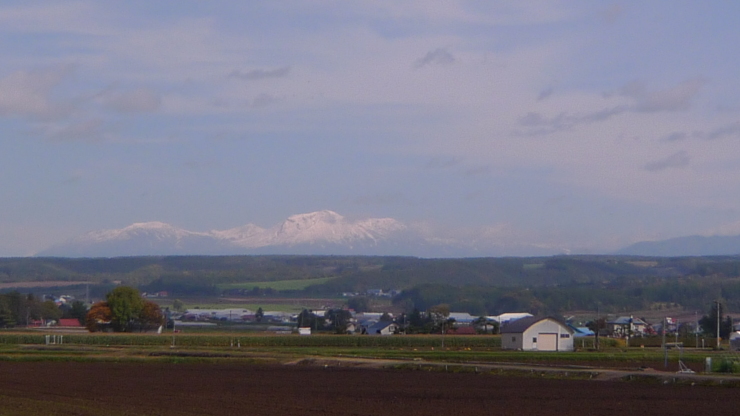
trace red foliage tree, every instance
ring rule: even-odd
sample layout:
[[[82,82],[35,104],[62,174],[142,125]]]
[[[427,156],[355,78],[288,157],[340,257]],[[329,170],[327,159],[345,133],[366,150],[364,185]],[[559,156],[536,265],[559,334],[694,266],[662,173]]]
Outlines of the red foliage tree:
[[[101,331],[104,326],[109,325],[112,319],[112,312],[107,302],[98,302],[93,304],[86,316],[86,328],[91,332]]]
[[[150,301],[144,301],[143,307],[139,319],[142,330],[153,329],[157,328],[164,324],[164,317],[159,306],[155,303]]]

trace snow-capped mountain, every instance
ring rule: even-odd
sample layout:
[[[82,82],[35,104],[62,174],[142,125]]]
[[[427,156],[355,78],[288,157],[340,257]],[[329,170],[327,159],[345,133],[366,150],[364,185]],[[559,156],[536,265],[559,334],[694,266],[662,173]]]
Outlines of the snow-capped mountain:
[[[38,256],[101,257],[149,255],[226,254],[254,254],[258,253],[291,254],[394,254],[385,244],[395,245],[391,240],[406,231],[405,225],[391,218],[379,218],[351,221],[332,211],[328,210],[292,216],[276,226],[267,229],[251,224],[227,230],[214,230],[206,232],[193,232],[160,222],[136,223],[121,229],[93,231],[40,252]]]
[[[469,241],[462,242],[449,238],[441,238],[402,223],[392,218],[374,218],[358,220],[350,220],[332,211],[326,210],[291,216],[281,223],[269,228],[263,228],[253,224],[225,230],[213,230],[205,232],[193,232],[160,222],[136,223],[121,229],[94,231],[41,251],[37,256],[82,257],[107,257],[153,255],[228,255],[251,254],[340,255],[395,255],[429,257],[452,257],[561,254],[562,250],[553,249],[544,251],[534,246],[506,246]]]
[[[358,243],[379,243],[399,232],[403,231],[407,228],[401,223],[391,218],[369,219],[358,221],[348,221],[342,216],[332,211],[325,210],[311,213],[291,216],[283,222],[269,229],[254,233],[231,241],[240,246],[250,248],[269,246],[291,246],[314,243],[351,245]]]
[[[72,239],[43,251],[38,255],[47,256],[84,257],[110,257],[119,256],[187,254],[195,253],[206,254],[218,254],[228,248],[209,234],[189,231],[161,222],[135,223],[122,229],[94,231]]]

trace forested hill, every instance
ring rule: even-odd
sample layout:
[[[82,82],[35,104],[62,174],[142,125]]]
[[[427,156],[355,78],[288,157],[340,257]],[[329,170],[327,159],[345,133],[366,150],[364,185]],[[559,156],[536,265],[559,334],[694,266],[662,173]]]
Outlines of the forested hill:
[[[405,289],[422,284],[435,283],[457,286],[500,286],[515,287],[619,285],[634,281],[641,281],[690,275],[707,276],[711,275],[740,276],[740,257],[711,257],[655,258],[616,256],[565,256],[530,258],[495,258],[427,259],[407,257],[333,256],[168,256],[77,259],[57,258],[0,258],[0,283],[28,281],[82,281],[103,282],[120,281],[125,284],[140,286],[161,279],[171,281],[182,280],[207,284],[309,279],[321,277],[335,278],[314,290],[325,292],[360,291],[372,288]]]
[[[619,311],[644,309],[669,304],[702,309],[714,299],[726,298],[728,307],[740,310],[740,257],[707,257],[657,258],[618,256],[567,256],[524,258],[427,259],[407,257],[327,256],[174,256],[77,259],[55,258],[0,258],[0,282],[6,290],[13,290],[12,282],[46,281],[91,282],[90,294],[104,293],[116,284],[136,286],[143,291],[168,291],[175,296],[228,294],[253,296],[257,294],[296,297],[337,297],[343,292],[363,293],[369,289],[398,290],[403,292],[393,300],[405,309],[414,308],[424,309],[435,304],[447,303],[457,310],[476,314],[521,311],[548,313],[578,309],[596,309]],[[259,289],[255,294],[251,282],[260,283],[259,288],[269,288],[268,282],[306,280],[312,279],[303,290]]]

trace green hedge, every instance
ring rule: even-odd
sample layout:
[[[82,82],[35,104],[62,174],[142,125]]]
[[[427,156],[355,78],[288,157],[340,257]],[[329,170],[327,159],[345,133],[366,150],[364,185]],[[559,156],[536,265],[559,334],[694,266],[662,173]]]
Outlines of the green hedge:
[[[420,348],[441,346],[444,341],[444,347],[455,348],[498,348],[502,345],[499,336],[428,336],[406,335],[383,336],[343,335],[315,335],[309,336],[287,335],[259,336],[248,335],[244,336],[232,335],[139,334],[67,334],[62,337],[63,344],[106,346],[162,346],[171,345],[174,337],[175,345],[183,347],[228,347],[238,342],[242,347],[373,347],[394,348],[411,347]],[[45,344],[45,334],[0,334],[0,344]],[[58,343],[60,336],[56,334]]]

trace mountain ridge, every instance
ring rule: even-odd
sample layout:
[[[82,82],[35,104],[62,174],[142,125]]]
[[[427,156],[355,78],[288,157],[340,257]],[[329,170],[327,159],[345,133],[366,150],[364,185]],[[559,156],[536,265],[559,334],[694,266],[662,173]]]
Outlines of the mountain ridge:
[[[696,256],[713,256],[736,255],[740,254],[740,235],[730,236],[708,236],[694,235],[692,236],[685,236],[656,241],[647,241],[639,242],[618,250],[615,254],[622,255],[656,256],[667,257]]]
[[[218,255],[265,254],[332,255],[393,255],[427,257],[465,257],[567,254],[567,249],[523,244],[506,245],[476,241],[464,241],[434,236],[392,218],[370,218],[350,220],[333,211],[324,210],[315,212],[293,215],[272,227],[264,228],[251,223],[230,229],[202,232],[190,231],[157,221],[135,223],[123,228],[93,231],[52,246],[37,253],[36,257],[107,257],[165,255]]]

